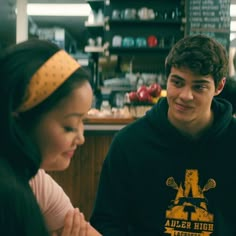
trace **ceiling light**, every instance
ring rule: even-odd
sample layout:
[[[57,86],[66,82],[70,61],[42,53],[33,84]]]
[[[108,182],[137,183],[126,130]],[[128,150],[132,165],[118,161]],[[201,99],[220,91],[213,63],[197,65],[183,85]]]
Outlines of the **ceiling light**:
[[[230,16],[236,16],[236,12],[235,14],[236,10],[236,4],[230,4]]]
[[[27,13],[28,15],[41,16],[88,16],[91,11],[91,8],[89,4],[27,4]]]

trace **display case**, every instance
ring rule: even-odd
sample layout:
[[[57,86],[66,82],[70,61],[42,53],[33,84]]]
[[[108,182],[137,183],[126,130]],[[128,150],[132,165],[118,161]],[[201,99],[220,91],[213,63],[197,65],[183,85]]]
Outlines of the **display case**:
[[[163,71],[164,62],[165,58],[173,44],[178,40],[184,36],[185,30],[185,22],[184,1],[175,0],[157,1],[150,0],[130,1],[129,2],[122,0],[110,0],[108,4],[105,5],[104,13],[107,19],[105,26],[105,38],[107,41],[109,46],[106,51],[107,55],[114,54],[119,55],[122,61],[126,60],[130,61],[132,59],[133,64],[132,69],[136,72],[158,72]]]
[[[156,74],[156,82],[161,82],[164,86],[165,80],[161,80],[164,76],[164,65],[165,59],[169,52],[171,47],[181,38],[185,35],[185,0],[156,0],[144,0],[136,1],[132,0],[128,1],[122,0],[106,0],[102,2],[103,6],[103,21],[101,25],[91,25],[91,21],[94,17],[89,16],[86,25],[90,33],[95,38],[97,34],[103,35],[103,42],[101,48],[86,46],[85,51],[91,53],[92,57],[96,59],[97,64],[96,85],[96,89],[106,89],[107,80],[113,79],[113,82],[121,78],[121,84],[126,84],[123,78],[127,79],[127,74],[130,75],[129,81],[135,77],[135,84],[143,80],[142,74]],[[102,69],[103,83],[100,83],[101,79],[99,78],[98,69],[99,57],[110,57],[117,56],[117,65],[111,69],[113,73],[107,73]],[[112,93],[120,87],[124,90],[124,86],[118,86],[116,84],[114,89],[110,86],[109,88]],[[102,7],[95,5],[91,7],[96,11]],[[129,88],[126,85],[125,89],[128,93]],[[97,5],[99,1],[91,1]],[[97,40],[92,41],[89,39],[93,45]],[[131,84],[130,89],[137,85]]]

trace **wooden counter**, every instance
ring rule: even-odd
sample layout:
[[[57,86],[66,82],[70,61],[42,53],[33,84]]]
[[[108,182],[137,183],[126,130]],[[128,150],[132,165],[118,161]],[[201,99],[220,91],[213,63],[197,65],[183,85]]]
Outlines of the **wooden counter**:
[[[134,118],[130,117],[115,117],[109,116],[111,117],[89,117],[85,119],[84,124],[85,122],[84,129],[85,127],[85,132],[90,131],[117,131],[133,121],[134,121]]]
[[[135,120],[132,118],[112,117],[100,118],[88,117],[85,121],[85,142],[83,146],[77,148],[77,149],[69,167],[67,170],[60,172],[49,172],[50,175],[59,183],[70,198],[74,206],[79,208],[85,215],[87,220],[91,215],[96,193],[102,165],[113,137],[116,132],[120,129]]]

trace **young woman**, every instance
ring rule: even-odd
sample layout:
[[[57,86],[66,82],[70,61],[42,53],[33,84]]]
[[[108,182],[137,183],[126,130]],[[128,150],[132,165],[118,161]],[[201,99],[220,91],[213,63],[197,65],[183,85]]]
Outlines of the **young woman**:
[[[0,157],[9,164],[21,183],[29,182],[39,204],[50,232],[65,236],[70,235],[101,235],[85,221],[83,215],[78,209],[74,209],[70,201],[63,191],[50,176],[46,174],[44,170],[63,170],[68,167],[75,151],[77,147],[84,143],[84,137],[83,118],[91,107],[93,93],[89,81],[89,74],[68,54],[52,43],[40,40],[29,40],[8,48],[0,58],[0,91],[1,97],[0,101],[1,119],[0,125],[2,145],[0,152]]]

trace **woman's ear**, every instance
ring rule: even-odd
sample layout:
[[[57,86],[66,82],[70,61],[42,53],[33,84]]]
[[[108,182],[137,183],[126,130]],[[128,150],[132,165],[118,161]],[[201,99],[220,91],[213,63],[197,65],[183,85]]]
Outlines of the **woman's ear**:
[[[215,91],[215,96],[220,94],[224,87],[226,82],[226,77],[223,77],[218,84]]]

